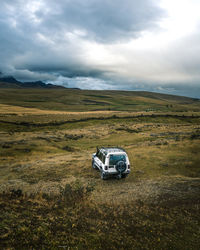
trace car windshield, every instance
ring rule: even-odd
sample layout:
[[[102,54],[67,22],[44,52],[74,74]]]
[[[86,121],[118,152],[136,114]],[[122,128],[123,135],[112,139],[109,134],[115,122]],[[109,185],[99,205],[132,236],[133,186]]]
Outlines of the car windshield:
[[[124,161],[125,163],[126,159],[125,155],[121,154],[117,155],[116,154],[112,155],[111,153],[109,161],[109,165],[116,165],[118,161]]]

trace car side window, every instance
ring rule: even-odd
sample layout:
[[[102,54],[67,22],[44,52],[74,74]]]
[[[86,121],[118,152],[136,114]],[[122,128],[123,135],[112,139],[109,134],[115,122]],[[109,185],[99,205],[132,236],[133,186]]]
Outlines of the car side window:
[[[109,160],[109,165],[112,165],[110,166],[114,165],[114,159],[113,155],[110,155]]]
[[[102,155],[102,161],[105,165],[105,155]]]
[[[105,156],[102,152],[98,151],[96,154],[96,155],[105,165]]]
[[[102,162],[103,155],[101,154],[103,153],[100,153],[99,158]]]

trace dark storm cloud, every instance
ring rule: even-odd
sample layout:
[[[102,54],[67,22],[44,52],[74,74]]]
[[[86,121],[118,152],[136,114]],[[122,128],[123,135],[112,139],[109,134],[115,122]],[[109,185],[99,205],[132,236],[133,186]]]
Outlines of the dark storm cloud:
[[[112,1],[110,0],[69,0],[71,1],[60,0],[59,4],[55,1],[49,0],[48,5],[52,7],[46,18],[43,19],[44,27],[64,31],[66,28],[68,31],[79,30],[85,31],[84,35],[90,39],[95,39],[101,42],[111,42],[139,36],[140,32],[147,29],[156,27],[155,21],[163,14],[163,11],[159,8],[150,0],[123,0],[125,1],[117,0]]]
[[[126,43],[133,39],[137,40],[146,31],[155,35],[161,31],[157,23],[167,14],[156,5],[157,1],[151,0],[61,0],[1,0],[0,13],[0,71],[10,74],[23,81],[39,80],[74,87],[93,89],[119,89],[159,91],[161,92],[195,96],[199,95],[200,67],[200,45],[199,32],[189,35],[188,37],[175,42],[163,50],[143,50],[132,47],[126,47]],[[120,48],[120,44],[124,44],[124,48]]]
[[[96,69],[92,69],[88,67],[84,67],[83,65],[76,64],[78,65],[66,65],[65,63],[65,66],[60,64],[55,64],[47,65],[47,64],[42,66],[40,65],[28,64],[24,67],[27,68],[32,72],[49,73],[56,73],[65,77],[73,78],[74,77],[99,77],[99,78],[103,77],[106,72],[105,70],[103,71]]]
[[[33,73],[52,73],[60,72],[65,76],[99,76],[103,74],[102,70],[87,64],[87,58],[84,58],[84,46],[83,41],[96,41],[106,43],[118,42],[125,39],[139,36],[141,31],[157,27],[155,23],[162,13],[162,10],[157,7],[151,0],[127,0],[121,1],[117,0],[113,1],[103,0],[61,0],[57,1],[49,0],[43,0],[39,1],[31,0],[2,0],[0,12],[0,53],[1,59],[0,66],[0,70],[10,73],[14,73],[22,76],[26,70],[25,76],[28,76],[27,71],[30,71],[29,77],[33,77]]]

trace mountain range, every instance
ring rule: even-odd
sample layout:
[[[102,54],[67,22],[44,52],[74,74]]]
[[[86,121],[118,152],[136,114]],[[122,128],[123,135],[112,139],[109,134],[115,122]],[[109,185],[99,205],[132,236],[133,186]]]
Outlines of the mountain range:
[[[49,83],[47,84],[41,81],[29,82],[22,82],[17,80],[12,76],[4,76],[1,72],[0,74],[0,88],[18,88],[16,89],[23,88],[35,88],[46,89],[65,88],[65,87],[58,85],[54,85]]]

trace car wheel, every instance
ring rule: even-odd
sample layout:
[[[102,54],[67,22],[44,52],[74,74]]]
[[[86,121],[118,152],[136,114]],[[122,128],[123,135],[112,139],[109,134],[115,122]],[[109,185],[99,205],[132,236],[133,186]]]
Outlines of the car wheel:
[[[120,175],[119,173],[116,177],[117,180],[120,180],[122,177],[121,173]]]
[[[92,160],[92,168],[97,170],[97,167],[95,165],[94,160]]]
[[[127,174],[122,174],[121,178],[126,178],[127,176]]]
[[[105,175],[105,173],[101,172],[101,178],[102,180],[106,180],[107,178]]]

